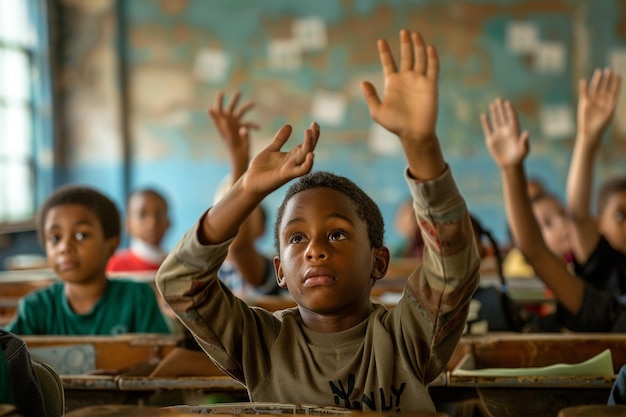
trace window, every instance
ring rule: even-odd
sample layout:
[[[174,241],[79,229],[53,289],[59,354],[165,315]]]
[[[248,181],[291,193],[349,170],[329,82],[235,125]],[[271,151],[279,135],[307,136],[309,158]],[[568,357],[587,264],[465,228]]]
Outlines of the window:
[[[39,198],[47,187],[43,172],[44,167],[50,170],[50,162],[43,155],[50,155],[51,131],[49,80],[49,69],[47,55],[47,41],[45,0],[0,0],[0,231],[18,230],[32,224]]]

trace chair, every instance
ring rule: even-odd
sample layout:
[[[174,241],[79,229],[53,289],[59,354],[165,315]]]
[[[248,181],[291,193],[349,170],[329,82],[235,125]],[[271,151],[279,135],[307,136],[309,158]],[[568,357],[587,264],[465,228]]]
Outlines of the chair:
[[[65,411],[65,402],[64,391],[61,378],[57,372],[47,363],[34,358],[32,358],[32,363],[39,382],[44,402],[44,406],[46,410],[47,417],[59,417],[64,415]]]

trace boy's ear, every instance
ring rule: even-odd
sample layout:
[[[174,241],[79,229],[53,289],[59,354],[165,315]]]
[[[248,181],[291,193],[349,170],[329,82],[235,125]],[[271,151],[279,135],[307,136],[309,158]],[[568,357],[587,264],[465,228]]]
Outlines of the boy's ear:
[[[390,254],[389,250],[385,245],[380,248],[375,249],[375,257],[371,272],[371,278],[375,281],[384,278],[387,272],[389,264],[390,258]]]
[[[276,279],[279,286],[279,287],[283,288],[287,288],[286,280],[283,274],[280,258],[276,255],[273,259]]]
[[[107,252],[108,257],[111,257],[115,252],[120,242],[120,238],[119,236],[115,236],[107,239],[106,238]]]

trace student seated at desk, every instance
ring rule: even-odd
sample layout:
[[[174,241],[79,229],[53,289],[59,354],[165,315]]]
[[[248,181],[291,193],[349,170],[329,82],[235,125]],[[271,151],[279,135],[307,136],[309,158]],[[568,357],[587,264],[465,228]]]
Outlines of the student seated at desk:
[[[219,272],[219,277],[233,293],[242,298],[271,295],[285,295],[286,291],[280,288],[275,278],[274,268],[272,258],[261,253],[256,247],[256,241],[266,233],[266,212],[262,205],[258,205],[240,226],[236,236],[230,245],[227,257]],[[208,109],[208,113],[228,151],[231,167],[231,173],[225,179],[215,195],[215,202],[219,201],[238,179],[246,172],[250,159],[250,130],[258,128],[257,124],[244,120],[245,115],[256,105],[253,101],[249,101],[242,105],[238,106],[241,95],[239,91],[235,92],[226,106],[224,102],[224,94],[221,90],[216,96],[214,104]]]
[[[533,212],[541,231],[543,237],[549,250],[562,259],[568,266],[568,268],[573,268],[572,262],[573,258],[570,233],[571,229],[571,222],[568,217],[565,208],[556,196],[545,190],[541,193],[535,194],[533,197],[529,194]],[[503,265],[507,276],[530,277],[534,277],[535,273],[522,254],[518,247],[513,246],[507,254]]]
[[[552,291],[562,308],[557,309],[556,324],[568,330],[582,332],[626,332],[626,306],[622,305],[617,298],[607,292],[596,288],[570,272],[565,262],[548,248],[535,218],[526,189],[526,178],[524,162],[529,150],[528,139],[528,132],[521,132],[515,110],[511,102],[497,99],[490,104],[490,117],[484,114],[480,116],[487,146],[502,174],[505,205],[514,240],[539,277]]]
[[[572,236],[576,274],[597,288],[626,301],[626,176],[620,175],[604,182],[598,191],[596,203],[597,215],[593,216],[590,210],[593,169],[603,136],[613,118],[617,106],[621,83],[621,76],[610,69],[595,69],[591,81],[579,80],[579,91],[577,133],[567,183],[567,207],[573,223]]]
[[[436,132],[439,61],[434,46],[427,46],[419,33],[400,31],[401,59],[397,67],[386,40],[378,41],[379,56],[383,67],[385,88],[382,102],[372,84],[361,84],[372,118],[400,138],[408,163],[404,175],[414,199],[425,240],[423,263],[417,261],[400,300],[392,310],[370,301],[371,285],[385,276],[391,253],[383,244],[384,224],[380,209],[365,192],[349,179],[324,171],[311,172],[320,130],[315,123],[305,133],[303,141],[288,151],[280,151],[291,135],[291,126],[282,126],[270,144],[253,157],[247,170],[219,202],[205,212],[171,252],[157,274],[157,286],[176,313],[216,363],[247,388],[251,401],[302,403],[367,410],[400,412],[435,411],[427,387],[446,367],[460,339],[467,318],[471,296],[478,284],[480,261],[474,242],[467,208],[444,159]],[[273,258],[277,279],[296,299],[298,307],[273,313],[250,306],[232,294],[218,279],[218,272],[239,226],[266,196],[296,178],[279,207],[273,233],[279,257]]]
[[[169,329],[160,311],[155,292],[149,284],[122,279],[108,279],[105,270],[108,260],[117,248],[120,238],[120,216],[115,204],[107,197],[94,189],[84,186],[70,185],[59,188],[44,203],[38,218],[38,232],[40,241],[45,248],[49,265],[63,282],[53,284],[45,289],[35,291],[20,299],[16,315],[6,328],[17,335],[110,335],[141,332],[169,333]]]
[[[126,227],[130,240],[129,248],[117,251],[109,260],[106,268],[108,272],[152,271],[156,272],[168,253],[161,246],[164,237],[170,225],[167,201],[163,195],[154,189],[148,188],[133,190],[127,199],[126,210]]]

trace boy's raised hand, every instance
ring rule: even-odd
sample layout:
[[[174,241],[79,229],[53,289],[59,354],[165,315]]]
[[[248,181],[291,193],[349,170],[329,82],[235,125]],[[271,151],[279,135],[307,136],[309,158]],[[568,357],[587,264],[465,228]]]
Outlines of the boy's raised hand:
[[[309,129],[305,131],[304,138],[302,142],[287,152],[280,150],[289,138],[292,131],[291,125],[285,125],[279,130],[270,144],[252,159],[244,179],[244,186],[246,190],[263,195],[270,193],[291,180],[310,172],[313,166],[314,156],[313,152],[319,139],[320,129],[318,123],[312,123]]]
[[[223,139],[234,162],[243,161],[244,165],[247,165],[250,151],[249,144],[249,129],[259,129],[258,125],[252,122],[244,122],[243,119],[247,112],[251,110],[255,104],[253,101],[249,101],[239,108],[237,108],[241,95],[240,91],[235,92],[228,105],[224,108],[224,91],[219,91],[216,96],[213,106],[208,109],[207,112],[214,122],[220,136]]]
[[[419,143],[431,139],[435,134],[435,128],[437,116],[438,96],[437,82],[439,69],[439,63],[436,49],[432,46],[426,46],[420,33],[412,33],[405,29],[400,32],[401,51],[400,56],[400,68],[396,64],[388,44],[385,40],[378,40],[378,50],[385,80],[382,102],[375,88],[370,82],[362,82],[362,89],[372,118],[378,123],[398,136],[404,141],[415,141]]]
[[[520,133],[520,129],[517,114],[513,106],[510,101],[504,101],[499,98],[490,103],[490,120],[484,112],[480,117],[487,147],[498,166],[503,169],[509,167],[520,165],[528,153],[529,149],[528,139],[530,134],[526,131]]]
[[[616,107],[621,81],[621,77],[610,69],[607,68],[603,70],[599,69],[595,70],[589,83],[584,79],[579,80],[578,123],[578,134],[580,138],[586,141],[590,141],[590,145],[597,145],[601,139],[602,133],[613,116]]]

